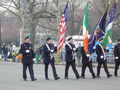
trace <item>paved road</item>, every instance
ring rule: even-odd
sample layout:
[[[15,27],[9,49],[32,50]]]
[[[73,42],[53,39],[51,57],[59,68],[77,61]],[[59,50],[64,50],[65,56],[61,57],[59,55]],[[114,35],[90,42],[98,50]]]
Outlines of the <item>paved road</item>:
[[[22,64],[18,63],[2,62],[0,62],[0,90],[120,90],[120,77],[117,78],[113,77],[108,79],[105,74],[103,68],[101,71],[102,75],[100,76],[103,78],[97,79],[91,79],[91,75],[87,68],[86,75],[86,79],[82,79],[76,80],[74,75],[70,67],[69,75],[70,79],[68,80],[66,80],[62,77],[64,77],[64,66],[60,66],[59,64],[57,67],[56,65],[58,74],[61,78],[60,80],[56,81],[53,79],[53,75],[50,67],[49,72],[49,76],[50,80],[48,81],[47,82],[44,78],[44,66],[42,65],[34,65],[35,73],[35,75],[38,80],[32,83],[29,77],[29,73],[28,76],[28,81],[26,81],[26,82],[22,80]],[[113,73],[113,69],[110,69],[110,72]],[[78,68],[80,74],[80,68]],[[94,70],[96,71],[96,67]],[[119,70],[119,74],[120,76],[120,72]]]

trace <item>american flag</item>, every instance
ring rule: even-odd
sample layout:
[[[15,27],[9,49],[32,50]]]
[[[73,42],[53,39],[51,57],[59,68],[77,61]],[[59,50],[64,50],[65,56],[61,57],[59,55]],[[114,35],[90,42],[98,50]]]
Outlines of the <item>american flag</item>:
[[[60,33],[59,31],[60,35],[60,36],[58,44],[58,51],[62,49],[64,43],[65,37],[66,27],[67,15],[68,7],[68,3],[67,3],[65,8],[64,11],[64,12],[61,17],[59,28],[60,28]]]

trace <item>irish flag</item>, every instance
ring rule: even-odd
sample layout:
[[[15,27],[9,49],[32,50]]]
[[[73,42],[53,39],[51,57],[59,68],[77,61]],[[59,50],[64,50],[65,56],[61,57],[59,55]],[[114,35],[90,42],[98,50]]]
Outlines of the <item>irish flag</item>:
[[[83,40],[84,38],[83,43],[85,52],[88,53],[88,2],[85,9],[85,11],[83,19]]]

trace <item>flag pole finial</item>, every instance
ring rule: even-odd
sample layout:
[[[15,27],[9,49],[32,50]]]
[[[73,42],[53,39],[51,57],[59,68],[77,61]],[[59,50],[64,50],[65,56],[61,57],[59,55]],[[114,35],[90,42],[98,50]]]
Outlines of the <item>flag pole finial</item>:
[[[108,4],[109,6],[111,4],[112,0],[110,0]]]

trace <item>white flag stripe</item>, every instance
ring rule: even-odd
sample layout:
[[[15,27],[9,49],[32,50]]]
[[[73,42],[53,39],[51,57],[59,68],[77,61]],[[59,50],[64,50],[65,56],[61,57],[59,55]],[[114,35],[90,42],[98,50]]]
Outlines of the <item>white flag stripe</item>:
[[[109,24],[106,28],[106,32],[107,32],[112,28],[113,24],[113,22],[109,23]]]

